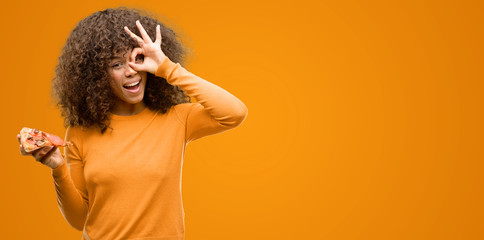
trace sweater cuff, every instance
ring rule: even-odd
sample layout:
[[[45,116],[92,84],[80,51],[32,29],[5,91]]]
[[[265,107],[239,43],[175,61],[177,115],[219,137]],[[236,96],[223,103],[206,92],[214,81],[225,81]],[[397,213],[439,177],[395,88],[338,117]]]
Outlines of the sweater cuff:
[[[64,162],[59,166],[57,168],[51,169],[52,175],[55,180],[61,180],[67,177],[69,172],[69,170],[67,166],[65,159]]]
[[[171,77],[171,73],[175,70],[174,69],[180,64],[172,62],[167,56],[164,61],[160,64],[155,73],[155,76],[161,77],[165,79],[169,82],[169,78]]]

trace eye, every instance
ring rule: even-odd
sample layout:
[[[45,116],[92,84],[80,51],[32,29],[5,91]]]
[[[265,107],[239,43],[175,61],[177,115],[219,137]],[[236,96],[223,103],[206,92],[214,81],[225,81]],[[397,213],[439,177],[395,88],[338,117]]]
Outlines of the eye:
[[[135,62],[140,62],[144,61],[144,56],[140,54],[141,55],[137,55],[135,59]]]
[[[113,68],[118,68],[123,64],[119,63],[116,63],[111,66]]]

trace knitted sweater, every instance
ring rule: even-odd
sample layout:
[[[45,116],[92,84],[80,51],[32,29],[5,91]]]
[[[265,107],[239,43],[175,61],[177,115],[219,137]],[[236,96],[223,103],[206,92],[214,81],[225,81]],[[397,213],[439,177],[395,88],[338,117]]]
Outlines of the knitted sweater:
[[[158,68],[155,75],[165,78],[169,84],[178,86],[190,96],[197,99],[197,103],[185,103],[173,106],[165,113],[156,113],[146,108],[138,114],[129,116],[110,115],[110,128],[103,134],[93,128],[68,127],[65,138],[74,144],[65,149],[65,160],[63,164],[52,170],[58,205],[64,217],[72,227],[83,232],[82,239],[101,240],[133,240],[137,239],[150,240],[183,240],[185,235],[185,216],[182,200],[181,189],[182,169],[185,149],[188,143],[205,136],[217,134],[238,126],[245,120],[248,110],[244,103],[227,91],[189,72],[178,63],[174,63],[167,58]]]

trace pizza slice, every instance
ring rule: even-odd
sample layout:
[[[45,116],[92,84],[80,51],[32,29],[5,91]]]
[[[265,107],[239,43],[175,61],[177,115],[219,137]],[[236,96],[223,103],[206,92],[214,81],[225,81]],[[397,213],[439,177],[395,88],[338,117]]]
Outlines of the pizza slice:
[[[53,134],[48,133],[35,129],[23,127],[20,132],[21,143],[24,151],[28,153],[36,150],[41,148],[45,146],[59,146],[64,147],[72,144],[72,143],[64,141],[59,137]]]

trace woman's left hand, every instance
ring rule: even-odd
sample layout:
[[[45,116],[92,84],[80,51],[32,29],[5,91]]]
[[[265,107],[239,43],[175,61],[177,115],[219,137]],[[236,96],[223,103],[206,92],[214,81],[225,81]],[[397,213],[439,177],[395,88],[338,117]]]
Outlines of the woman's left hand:
[[[125,26],[124,29],[133,39],[137,41],[140,47],[134,48],[132,51],[129,64],[131,68],[136,71],[145,71],[155,75],[156,70],[167,57],[161,49],[161,45],[162,39],[160,29],[160,25],[157,25],[156,30],[156,38],[155,42],[153,42],[139,21],[136,21],[136,24],[141,34],[142,38],[141,38],[132,32]],[[139,64],[135,62],[136,57],[140,54],[144,55],[144,61]]]

